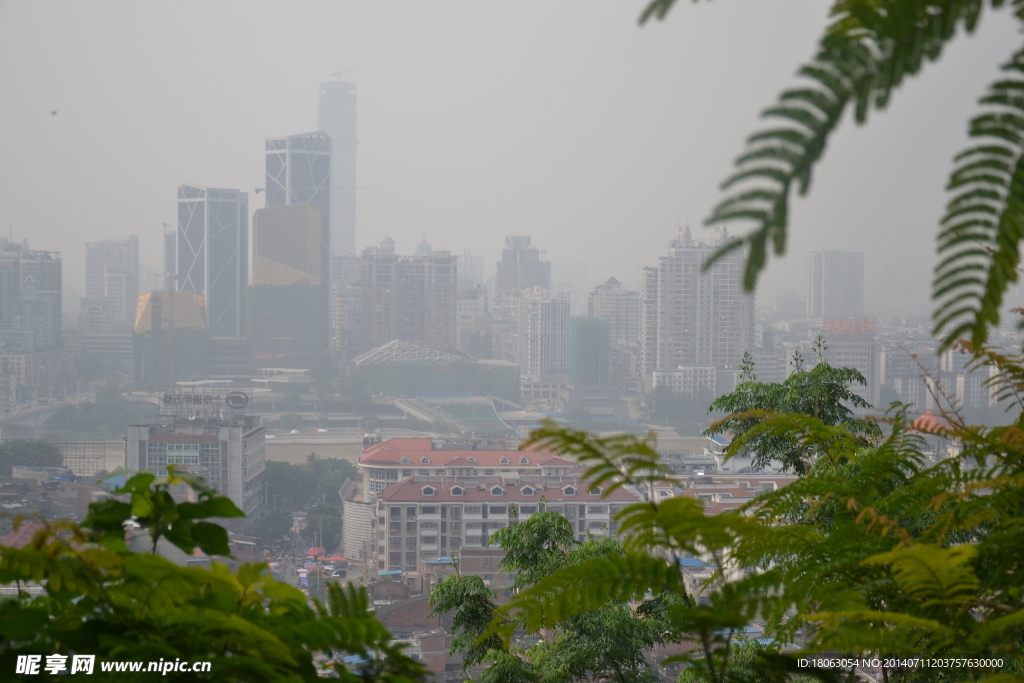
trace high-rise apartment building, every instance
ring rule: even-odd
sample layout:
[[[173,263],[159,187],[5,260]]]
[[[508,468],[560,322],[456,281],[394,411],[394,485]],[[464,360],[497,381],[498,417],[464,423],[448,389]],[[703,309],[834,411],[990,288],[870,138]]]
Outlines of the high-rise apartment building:
[[[211,336],[235,338],[245,337],[248,239],[248,194],[236,189],[205,188],[186,184],[178,188],[178,226],[176,238],[176,258],[175,269],[177,290],[199,294],[204,298]]]
[[[639,292],[624,289],[622,284],[613,277],[591,291],[588,302],[588,313],[590,317],[607,321],[609,329],[609,340],[611,344],[622,346],[636,346],[640,338],[641,301]]]
[[[60,348],[62,344],[62,264],[59,252],[30,250],[24,241],[20,244],[1,240],[0,245],[0,325],[22,338],[24,352],[41,352]]]
[[[502,290],[522,290],[539,287],[550,292],[551,286],[551,263],[544,259],[544,253],[539,249],[532,246],[531,236],[522,235],[506,236],[501,258],[497,265],[495,287],[498,297]]]
[[[538,286],[531,289],[524,290],[519,300],[518,314],[518,356],[521,374],[529,376],[550,375],[567,375],[570,370],[570,343],[571,317],[569,296],[562,294],[553,296]]]
[[[320,131],[266,140],[266,208],[307,203],[317,208],[321,218],[321,273],[326,288],[330,277],[331,231],[331,204],[330,191],[332,140],[326,132]]]
[[[109,240],[86,244],[86,268],[85,299],[95,302],[102,302],[106,312],[113,320],[124,323],[134,323],[136,304],[139,292],[139,238],[133,235],[124,240]]]
[[[394,242],[386,237],[379,248],[365,249],[362,256],[361,310],[360,321],[363,332],[362,349],[368,350],[396,339],[433,345],[456,345],[456,330],[457,258],[447,251],[433,251],[422,257],[404,257],[396,254]]]
[[[318,128],[330,136],[333,144],[330,168],[330,243],[333,255],[344,256],[356,256],[356,148],[357,144],[356,129],[356,84],[349,82],[334,81],[319,84]]]
[[[672,370],[682,366],[723,366],[736,368],[744,351],[753,347],[756,318],[754,296],[743,292],[744,253],[737,250],[719,261],[706,273],[701,272],[703,264],[729,237],[724,229],[717,230],[715,240],[710,243],[694,241],[688,228],[683,228],[668,244],[666,254],[660,257],[658,268],[645,268],[641,341],[644,371]]]
[[[824,252],[813,252],[808,255],[807,296],[807,316],[814,318],[841,319],[862,318],[864,313],[864,256],[862,252],[849,252],[828,251]]]

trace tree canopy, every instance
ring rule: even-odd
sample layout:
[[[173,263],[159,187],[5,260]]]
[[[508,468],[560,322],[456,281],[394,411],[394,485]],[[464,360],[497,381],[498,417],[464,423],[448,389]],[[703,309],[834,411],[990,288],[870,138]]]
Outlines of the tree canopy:
[[[110,499],[92,505],[80,526],[67,521],[45,523],[25,548],[0,547],[0,584],[19,587],[16,598],[0,602],[0,665],[9,677],[20,655],[95,654],[95,680],[152,681],[153,673],[103,671],[103,663],[120,661],[163,661],[211,662],[210,672],[163,672],[167,681],[319,681],[315,655],[322,651],[331,660],[342,654],[359,654],[366,660],[365,677],[335,667],[342,680],[422,681],[423,668],[391,644],[391,636],[373,615],[363,588],[330,586],[326,602],[310,601],[299,590],[271,578],[265,564],[242,564],[234,571],[215,561],[209,569],[179,566],[156,554],[129,552],[126,542],[126,524],[136,523],[155,545],[162,537],[188,554],[198,549],[209,556],[229,556],[228,536],[223,528],[207,520],[243,515],[230,500],[170,466],[167,479],[157,483],[151,474],[136,474],[115,494],[128,500]],[[198,494],[196,502],[175,503],[171,488],[189,484]],[[44,588],[35,598],[23,589],[32,582]]]

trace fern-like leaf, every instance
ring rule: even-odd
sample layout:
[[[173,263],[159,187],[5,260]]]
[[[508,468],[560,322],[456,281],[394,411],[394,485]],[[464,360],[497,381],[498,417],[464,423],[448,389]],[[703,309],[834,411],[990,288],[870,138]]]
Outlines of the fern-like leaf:
[[[980,102],[984,110],[970,122],[970,136],[979,143],[958,155],[948,186],[952,194],[939,236],[939,254],[943,257],[936,269],[932,296],[939,302],[935,314],[937,332],[946,334],[944,348],[950,347],[963,335],[969,335],[974,346],[979,348],[986,342],[989,328],[998,325],[1005,291],[1020,278],[1020,243],[1024,236],[1024,53],[1022,49],[1003,67],[1012,77],[994,82]]]

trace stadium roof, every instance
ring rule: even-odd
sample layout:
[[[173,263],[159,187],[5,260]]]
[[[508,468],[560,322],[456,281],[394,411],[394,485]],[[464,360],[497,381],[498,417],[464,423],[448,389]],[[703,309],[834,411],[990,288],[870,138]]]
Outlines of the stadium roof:
[[[442,347],[420,344],[399,340],[393,340],[355,358],[354,363],[358,367],[389,365],[448,365],[477,363],[475,358],[454,347]]]

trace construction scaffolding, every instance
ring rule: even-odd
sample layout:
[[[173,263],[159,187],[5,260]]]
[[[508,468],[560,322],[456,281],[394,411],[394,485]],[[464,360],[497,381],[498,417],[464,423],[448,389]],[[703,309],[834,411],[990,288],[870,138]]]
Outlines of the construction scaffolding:
[[[64,467],[71,469],[75,476],[84,477],[92,477],[102,470],[111,471],[117,467],[124,465],[124,454],[125,444],[124,440],[112,441],[60,441],[56,442],[62,454]]]

